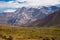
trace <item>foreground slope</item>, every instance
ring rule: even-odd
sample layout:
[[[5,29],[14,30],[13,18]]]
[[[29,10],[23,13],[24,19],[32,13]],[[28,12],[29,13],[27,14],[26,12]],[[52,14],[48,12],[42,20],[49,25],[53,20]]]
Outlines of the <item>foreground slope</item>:
[[[54,27],[50,28],[44,28],[32,27],[19,27],[17,26],[13,27],[15,26],[3,25],[5,26],[1,25],[0,26],[0,38],[7,40],[60,40],[60,28],[52,28]]]

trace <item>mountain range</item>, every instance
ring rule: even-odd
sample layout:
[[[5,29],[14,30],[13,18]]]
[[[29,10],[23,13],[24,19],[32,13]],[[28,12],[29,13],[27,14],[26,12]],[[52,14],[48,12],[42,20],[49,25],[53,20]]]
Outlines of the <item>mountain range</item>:
[[[60,9],[58,10],[44,18],[45,19],[39,19],[29,24],[31,25],[28,26],[32,26],[45,27],[54,26],[58,26],[59,28],[60,24]]]
[[[31,24],[38,20],[40,20],[44,19],[43,21],[41,24],[45,21],[45,22],[47,24],[46,22],[47,20],[48,19],[49,21],[50,18],[47,18],[46,17],[47,17],[52,14],[54,14],[54,13],[58,8],[59,10],[59,7],[53,6],[45,7],[44,5],[43,7],[37,8],[29,8],[23,7],[16,11],[11,13],[9,12],[1,13],[0,16],[0,24],[5,24],[18,25],[29,25],[31,22]],[[40,24],[39,21],[37,25]],[[50,17],[53,19],[55,18]],[[46,20],[45,19],[45,18],[47,19]],[[33,25],[35,25],[34,23]]]

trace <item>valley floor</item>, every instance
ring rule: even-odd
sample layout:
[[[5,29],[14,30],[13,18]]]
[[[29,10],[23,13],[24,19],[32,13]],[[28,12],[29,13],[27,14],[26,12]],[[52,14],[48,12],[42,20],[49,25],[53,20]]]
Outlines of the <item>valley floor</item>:
[[[48,28],[44,28],[32,27],[18,27],[3,25],[5,26],[1,25],[0,26],[0,40],[60,40],[60,28],[52,27]]]

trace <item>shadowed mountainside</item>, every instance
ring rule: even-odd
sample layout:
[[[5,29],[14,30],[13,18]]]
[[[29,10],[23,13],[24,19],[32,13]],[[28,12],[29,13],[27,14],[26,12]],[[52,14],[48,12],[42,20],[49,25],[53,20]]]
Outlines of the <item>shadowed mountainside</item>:
[[[28,26],[37,26],[41,27],[46,26],[60,26],[60,9],[58,10],[53,13],[49,15],[45,18],[41,20],[39,19],[36,21],[32,23],[30,23],[32,24]]]

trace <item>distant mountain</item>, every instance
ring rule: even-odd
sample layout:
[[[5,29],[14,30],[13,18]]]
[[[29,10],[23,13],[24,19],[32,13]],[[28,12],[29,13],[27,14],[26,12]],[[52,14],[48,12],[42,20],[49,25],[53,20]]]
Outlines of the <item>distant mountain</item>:
[[[60,26],[60,9],[58,10],[53,13],[49,15],[45,18],[43,19],[39,19],[34,22],[31,23],[30,26],[36,26],[40,27],[53,26]]]
[[[0,14],[0,24],[5,24],[7,21],[6,15],[4,14]]]
[[[59,9],[59,8],[55,6],[51,6],[47,7],[43,6],[44,7],[36,8],[29,8],[23,7],[18,10],[14,12],[10,13],[6,12],[8,13],[1,13],[0,16],[0,24],[3,22],[4,23],[10,24],[13,25],[25,25],[37,20],[38,19],[42,19],[54,12],[55,10]],[[3,21],[2,21],[2,20],[3,20]]]
[[[14,17],[17,17],[17,24],[20,24],[18,25],[22,24],[26,24],[34,21],[38,19],[43,19],[44,18],[55,11],[57,9],[53,10],[52,11],[52,7],[44,7],[44,6],[40,8],[26,8],[24,7],[20,9],[15,12],[16,14],[15,13],[16,16]],[[57,6],[56,8],[58,9]]]

